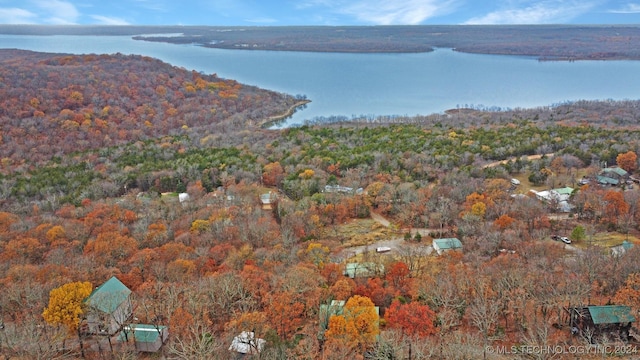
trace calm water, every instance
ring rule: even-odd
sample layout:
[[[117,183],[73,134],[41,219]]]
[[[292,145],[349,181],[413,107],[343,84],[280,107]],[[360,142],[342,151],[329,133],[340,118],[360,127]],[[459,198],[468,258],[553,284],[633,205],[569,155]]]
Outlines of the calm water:
[[[196,46],[135,41],[128,37],[66,36],[16,36],[0,35],[0,48],[17,48],[37,51],[81,54],[90,53],[115,53],[148,55],[187,69],[211,73],[245,83],[294,95],[303,94],[313,101],[306,109],[296,114],[287,124],[295,124],[318,116],[398,115],[432,114],[460,106],[477,106],[507,108],[544,106],[566,101],[586,99],[640,99],[640,61],[623,61],[541,62],[531,58],[519,57],[464,54],[445,49],[423,54],[348,54],[225,50],[209,49]]]

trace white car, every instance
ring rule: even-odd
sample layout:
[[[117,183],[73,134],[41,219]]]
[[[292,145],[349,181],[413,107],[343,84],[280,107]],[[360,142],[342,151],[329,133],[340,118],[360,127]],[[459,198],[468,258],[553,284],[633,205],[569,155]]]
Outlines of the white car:
[[[563,243],[567,244],[571,244],[571,240],[567,237],[560,237],[560,239]]]

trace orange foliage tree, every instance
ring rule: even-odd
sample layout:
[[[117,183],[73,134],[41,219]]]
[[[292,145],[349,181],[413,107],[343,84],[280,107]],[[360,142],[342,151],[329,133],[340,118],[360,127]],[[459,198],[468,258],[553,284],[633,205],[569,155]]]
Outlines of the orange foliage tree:
[[[499,218],[494,221],[494,224],[498,229],[503,230],[509,228],[515,221],[515,219],[506,214],[499,217]]]
[[[616,162],[618,166],[627,171],[631,173],[631,172],[635,171],[638,167],[638,163],[637,154],[631,150],[627,152],[618,154],[616,158]]]
[[[304,319],[305,307],[304,300],[301,295],[293,292],[286,291],[274,293],[268,296],[268,304],[265,312],[271,326],[274,327],[280,338],[286,341],[303,325]]]
[[[435,334],[436,330],[434,325],[435,313],[426,305],[421,304],[417,302],[413,302],[406,304],[401,304],[399,300],[394,300],[386,312],[385,317],[388,326],[394,328],[400,328],[406,335],[424,337]]]
[[[622,193],[618,191],[611,190],[607,191],[603,199],[605,203],[605,217],[612,223],[617,223],[619,218],[623,215],[628,213],[630,207],[628,203],[626,202]]]
[[[263,174],[262,178],[264,185],[269,186],[277,186],[281,182],[284,177],[284,170],[279,162],[274,162],[265,165],[263,169]]]
[[[630,306],[635,312],[636,316],[640,315],[640,274],[636,273],[632,273],[626,278],[624,285],[616,293],[613,299],[613,303],[620,304]]]
[[[342,315],[334,315],[330,317],[328,327],[325,336],[329,342],[333,341],[342,342],[352,347],[360,347],[363,352],[369,346],[375,343],[376,337],[379,333],[379,315],[372,301],[368,297],[356,295],[348,300],[344,306]]]
[[[98,235],[96,239],[88,242],[84,249],[84,253],[87,255],[93,255],[96,261],[106,266],[114,266],[117,262],[128,259],[137,250],[138,245],[136,240],[128,236],[124,236],[115,232],[106,232]]]

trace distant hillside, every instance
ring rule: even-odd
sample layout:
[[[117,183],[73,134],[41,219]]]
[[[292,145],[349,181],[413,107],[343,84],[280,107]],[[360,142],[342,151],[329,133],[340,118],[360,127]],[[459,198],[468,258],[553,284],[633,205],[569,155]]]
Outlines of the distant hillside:
[[[454,48],[458,51],[474,53],[531,56],[544,60],[612,60],[627,59],[640,60],[640,26],[635,25],[439,25],[401,26],[272,26],[262,27],[182,26],[46,26],[24,25],[0,25],[0,34],[31,35],[130,35],[139,40],[165,42],[177,44],[196,44],[206,47],[230,49],[366,53],[375,52],[427,52],[439,47]]]
[[[114,145],[197,129],[201,133],[216,132],[259,125],[267,120],[288,112],[297,100],[291,96],[240,84],[235,81],[178,68],[149,57],[117,55],[86,55],[82,56],[39,53],[13,50],[0,50],[0,150],[3,170],[22,164],[30,165],[72,152]]]

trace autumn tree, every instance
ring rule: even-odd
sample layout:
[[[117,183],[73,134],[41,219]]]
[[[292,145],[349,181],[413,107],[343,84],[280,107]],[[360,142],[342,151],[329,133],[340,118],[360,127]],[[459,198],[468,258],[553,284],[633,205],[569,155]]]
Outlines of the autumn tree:
[[[622,193],[618,191],[611,190],[607,191],[603,199],[605,203],[605,216],[608,221],[612,223],[618,224],[618,219],[624,214],[628,213],[630,206],[626,202]]]
[[[632,273],[626,278],[624,285],[616,293],[613,300],[614,303],[619,304],[630,306],[634,311],[636,316],[640,315],[640,311],[637,309],[640,309],[640,274],[636,273]]]
[[[264,185],[269,186],[278,186],[284,177],[284,170],[279,162],[274,162],[264,165],[263,171],[262,178]]]
[[[308,260],[315,265],[321,269],[329,260],[329,255],[330,251],[329,248],[318,243],[311,242],[307,247],[305,254]]]
[[[325,335],[328,341],[343,341],[351,347],[360,347],[362,351],[374,343],[379,332],[379,315],[372,301],[367,297],[355,295],[348,300],[344,306],[342,315],[334,315],[330,317],[328,327]]]
[[[305,310],[306,310],[302,294],[286,291],[288,292],[277,292],[269,295],[266,307],[266,315],[269,322],[281,338],[287,342],[303,324]]]
[[[50,291],[49,305],[44,310],[42,315],[46,322],[52,325],[62,325],[66,326],[70,333],[76,331],[80,322],[81,316],[84,312],[83,305],[83,300],[91,294],[92,290],[92,285],[88,282],[71,282],[63,285]]]
[[[494,225],[500,230],[504,230],[510,227],[515,221],[515,219],[506,214],[501,216],[494,221]]]
[[[434,324],[436,317],[435,313],[426,305],[421,304],[418,302],[412,302],[407,304],[403,304],[395,299],[385,314],[385,319],[389,327],[394,328],[400,328],[403,333],[412,336],[426,337],[435,334],[436,330]]]
[[[336,281],[334,285],[330,288],[331,295],[332,295],[338,300],[343,300],[347,299],[351,296],[353,292],[355,287],[355,282],[351,279],[347,277]]]
[[[122,235],[116,232],[106,232],[98,235],[96,239],[88,242],[84,249],[84,254],[94,256],[95,260],[106,266],[112,266],[121,261],[128,259],[138,249],[138,244],[136,240],[128,236]]]
[[[638,167],[638,163],[637,154],[631,150],[627,152],[618,154],[616,158],[616,162],[618,166],[630,173],[634,172]]]

